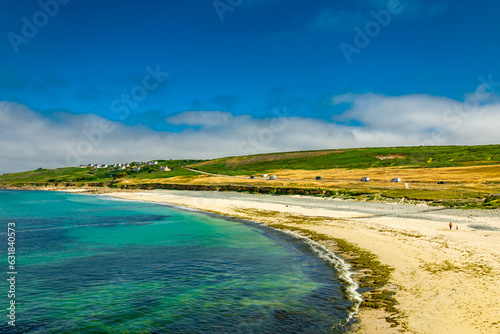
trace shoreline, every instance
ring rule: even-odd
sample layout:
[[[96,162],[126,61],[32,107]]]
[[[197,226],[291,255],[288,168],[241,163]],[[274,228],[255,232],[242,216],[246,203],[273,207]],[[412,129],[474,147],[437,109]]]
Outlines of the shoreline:
[[[278,196],[188,191],[156,190],[152,191],[120,192],[102,193],[102,195],[117,198],[168,204],[255,222],[274,227],[278,221],[278,228],[289,227],[319,235],[325,235],[332,238],[318,243],[338,255],[339,250],[332,240],[342,238],[376,255],[382,263],[395,269],[385,289],[395,293],[397,315],[391,314],[379,308],[362,307],[355,317],[358,321],[353,331],[359,333],[397,333],[403,331],[413,333],[494,333],[500,330],[500,289],[494,280],[500,272],[500,217],[499,211],[469,210],[432,209],[406,204],[388,204],[315,199],[296,196]],[[449,231],[447,221],[451,218],[460,229]],[[358,282],[363,277],[362,273],[353,277]]]
[[[355,306],[353,312],[350,312],[348,318],[345,320],[350,321],[358,312],[359,306],[362,301],[361,295],[357,292],[358,284],[351,277],[353,273],[350,264],[349,264],[331,250],[317,242],[302,235],[289,230],[284,230],[252,220],[243,219],[225,215],[219,213],[204,211],[197,209],[170,203],[145,201],[154,204],[164,205],[170,208],[183,211],[194,212],[224,220],[237,221],[254,226],[260,226],[260,228],[272,228],[302,241],[310,246],[312,251],[316,253],[319,257],[328,262],[334,267],[338,274],[340,280],[347,284],[346,294],[348,299],[355,300],[358,302]],[[91,195],[107,197],[110,199],[127,202],[144,202],[143,200],[129,199],[121,198],[113,195],[103,194],[93,194]],[[81,191],[67,191],[70,193],[78,193]]]

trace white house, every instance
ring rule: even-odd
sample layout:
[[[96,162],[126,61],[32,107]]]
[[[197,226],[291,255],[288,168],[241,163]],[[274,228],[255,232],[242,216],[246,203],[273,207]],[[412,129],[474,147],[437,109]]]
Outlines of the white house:
[[[125,170],[126,168],[126,166],[121,166],[117,169],[120,170]]]
[[[150,165],[156,165],[159,163],[156,161],[151,161],[146,164]]]
[[[88,166],[83,164],[82,164],[78,167],[82,168],[86,168]]]
[[[136,167],[132,169],[134,170],[132,171],[140,171],[141,167]]]
[[[100,168],[106,168],[109,166],[106,164],[102,164],[101,163]]]
[[[163,167],[160,167],[159,171],[163,172],[170,171],[172,170],[166,166],[161,166]]]

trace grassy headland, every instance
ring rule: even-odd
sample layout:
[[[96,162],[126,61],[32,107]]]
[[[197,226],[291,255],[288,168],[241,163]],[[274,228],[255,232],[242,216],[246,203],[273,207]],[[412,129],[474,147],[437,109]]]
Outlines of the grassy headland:
[[[352,169],[363,169],[383,167],[401,167],[422,168],[455,167],[490,165],[500,163],[500,145],[487,145],[483,146],[445,146],[374,148],[361,148],[295,152],[275,153],[223,158],[203,162],[193,165],[198,169],[209,172],[230,175],[253,174],[289,169],[302,170],[323,170],[335,168]]]
[[[73,167],[53,169],[43,169],[0,176],[0,187],[106,187],[128,189],[160,189],[226,190],[281,194],[300,194],[364,200],[424,201],[430,204],[469,208],[498,208],[500,204],[500,145],[480,146],[442,146],[420,147],[366,148],[275,153],[223,158],[205,161],[197,160],[159,160],[157,165],[141,165],[140,171],[132,171],[136,163],[131,163],[131,167],[124,170],[113,167],[98,169]],[[260,174],[277,175],[277,180],[261,179]],[[402,183],[390,183],[392,177],[401,177]],[[173,170],[165,172],[160,171],[160,166],[167,166]],[[370,182],[360,182],[361,177],[370,177]],[[321,176],[323,180],[316,180],[315,176]],[[202,174],[198,172],[212,173],[217,175]],[[194,172],[183,167],[193,168]],[[440,180],[446,184],[437,184]],[[256,175],[250,180],[249,175]]]

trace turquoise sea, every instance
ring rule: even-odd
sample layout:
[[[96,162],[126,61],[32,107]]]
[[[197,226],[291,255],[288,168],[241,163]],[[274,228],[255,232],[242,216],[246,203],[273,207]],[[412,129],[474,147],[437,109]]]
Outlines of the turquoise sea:
[[[16,281],[15,286],[15,327],[8,325],[9,283],[5,281],[1,299],[3,312],[0,332],[5,333],[278,333],[341,333],[347,331],[344,325],[355,302],[346,297],[346,284],[337,278],[337,271],[306,243],[286,234],[248,222],[235,221],[151,203],[121,201],[99,196],[53,192],[0,190],[0,238],[5,260],[2,268],[7,279],[9,270],[7,260],[8,244],[7,223],[15,222]]]

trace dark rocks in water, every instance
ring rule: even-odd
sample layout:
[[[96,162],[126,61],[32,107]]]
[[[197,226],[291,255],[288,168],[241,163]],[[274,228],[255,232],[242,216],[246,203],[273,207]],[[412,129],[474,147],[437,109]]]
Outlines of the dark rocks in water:
[[[280,320],[284,320],[290,315],[287,311],[283,310],[275,310],[273,316]]]

